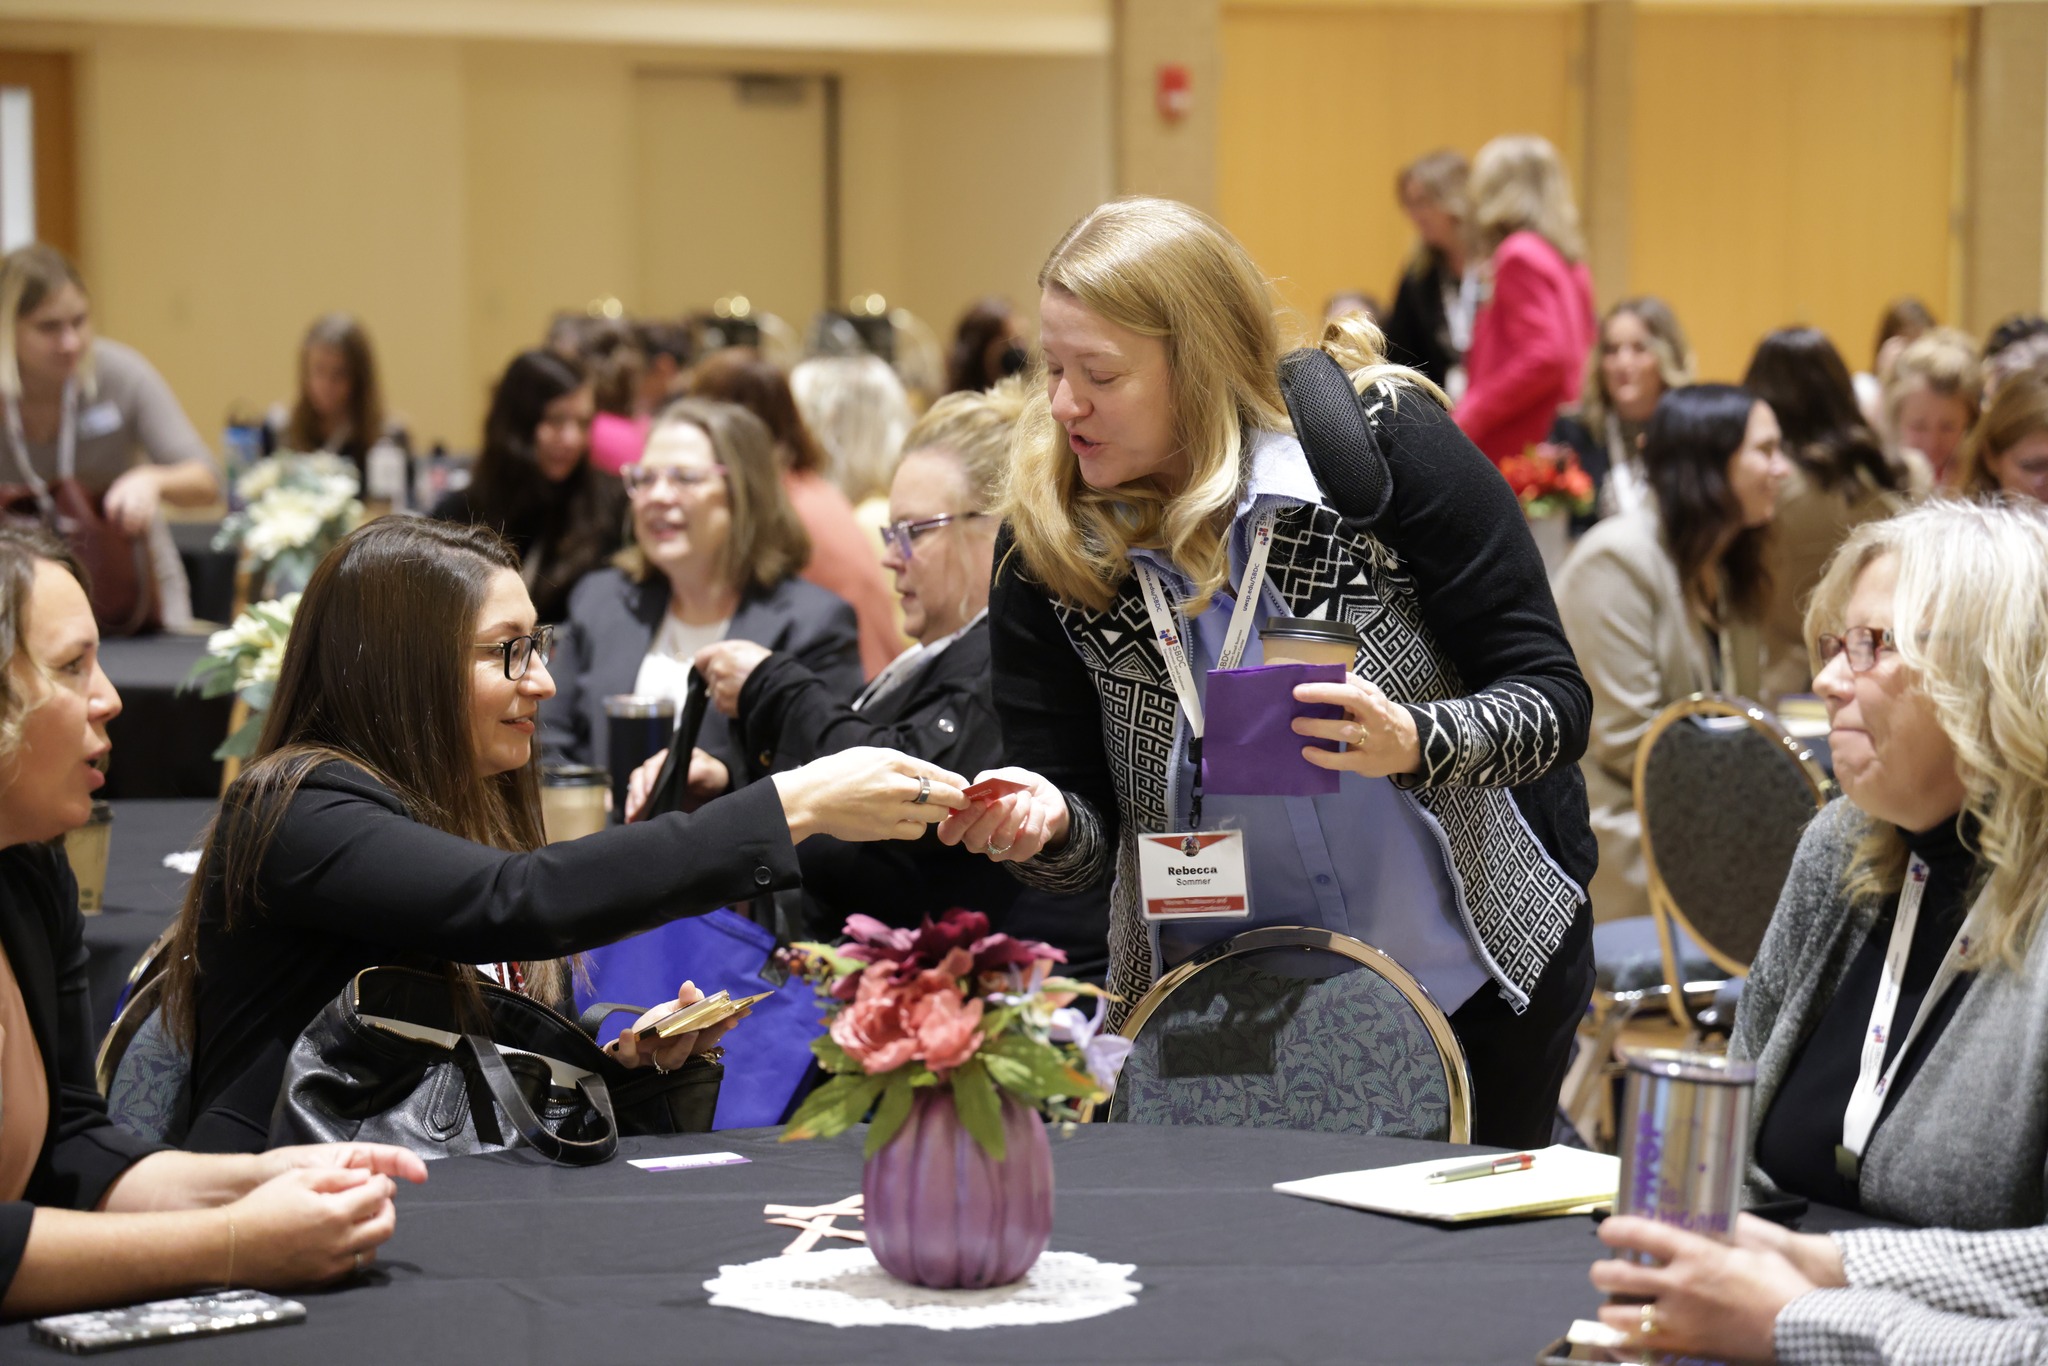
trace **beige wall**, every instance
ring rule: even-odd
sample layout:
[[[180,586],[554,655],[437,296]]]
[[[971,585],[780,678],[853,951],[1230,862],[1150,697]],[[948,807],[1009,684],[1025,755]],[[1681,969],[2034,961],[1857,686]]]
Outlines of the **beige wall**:
[[[296,339],[318,311],[345,306],[365,317],[379,348],[390,406],[410,419],[416,439],[472,447],[488,383],[512,352],[536,340],[550,312],[614,294],[634,308],[643,258],[634,75],[645,66],[836,71],[844,77],[844,284],[911,308],[943,332],[972,299],[994,291],[1027,303],[1039,260],[1071,219],[1110,193],[1109,74],[1104,57],[717,53],[591,45],[224,31],[111,25],[44,29],[33,37],[80,53],[83,256],[105,333],[138,346],[161,367],[200,428],[211,437],[231,403],[264,404],[290,393]],[[810,253],[816,237],[766,217],[759,232]]]

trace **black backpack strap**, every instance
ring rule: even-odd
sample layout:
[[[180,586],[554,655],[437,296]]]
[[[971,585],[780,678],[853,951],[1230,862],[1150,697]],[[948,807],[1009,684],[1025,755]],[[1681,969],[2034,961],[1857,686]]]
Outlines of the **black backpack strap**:
[[[1284,401],[1315,477],[1349,532],[1373,532],[1384,538],[1392,529],[1390,511],[1393,489],[1387,461],[1359,398],[1342,368],[1327,353],[1315,348],[1302,348],[1289,353],[1280,362],[1279,379]]]

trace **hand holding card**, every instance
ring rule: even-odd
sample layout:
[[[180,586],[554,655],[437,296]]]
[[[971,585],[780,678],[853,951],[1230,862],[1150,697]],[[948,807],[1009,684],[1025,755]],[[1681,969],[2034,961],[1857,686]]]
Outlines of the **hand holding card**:
[[[972,802],[983,803],[1018,792],[1028,791],[1030,785],[999,777],[987,777],[965,788],[962,793]]]
[[[939,827],[940,843],[962,847],[997,861],[1023,861],[1065,840],[1068,816],[1065,797],[1056,786],[1036,773],[1015,766],[981,772],[973,784],[962,790],[970,805],[949,815]]]

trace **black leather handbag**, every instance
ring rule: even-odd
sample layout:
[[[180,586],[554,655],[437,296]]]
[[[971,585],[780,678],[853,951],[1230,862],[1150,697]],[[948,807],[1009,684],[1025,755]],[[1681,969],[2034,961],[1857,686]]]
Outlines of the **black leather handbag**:
[[[304,1030],[291,1049],[271,1124],[270,1145],[357,1140],[397,1144],[431,1159],[526,1146],[566,1165],[593,1165],[613,1156],[619,1135],[708,1132],[723,1076],[723,1063],[697,1058],[668,1073],[626,1067],[607,1055],[580,1026],[538,1002],[486,982],[475,987],[481,1010],[458,1010],[456,991],[444,976],[407,968],[380,967],[363,970]]]

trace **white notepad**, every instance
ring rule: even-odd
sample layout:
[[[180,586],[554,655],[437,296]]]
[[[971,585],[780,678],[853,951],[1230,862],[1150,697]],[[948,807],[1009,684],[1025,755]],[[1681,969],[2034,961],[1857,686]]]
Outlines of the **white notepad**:
[[[1430,1174],[1485,1159],[1486,1154],[1441,1157],[1397,1166],[1340,1173],[1278,1183],[1273,1188],[1284,1193],[1381,1213],[1452,1223],[1514,1215],[1563,1214],[1611,1202],[1618,1188],[1619,1158],[1558,1145],[1536,1151],[1530,1168],[1460,1181],[1431,1183]]]

